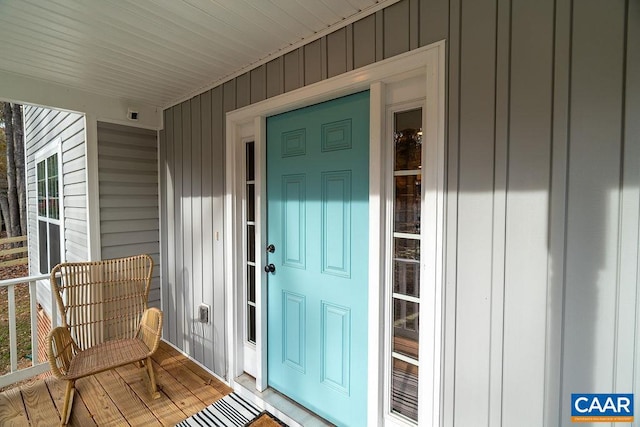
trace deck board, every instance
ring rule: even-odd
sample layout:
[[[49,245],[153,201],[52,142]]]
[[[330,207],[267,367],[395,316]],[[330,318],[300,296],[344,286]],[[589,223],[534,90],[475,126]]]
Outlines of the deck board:
[[[21,391],[24,403],[31,426],[51,426],[51,420],[59,418],[59,415],[54,403],[52,400],[45,382],[43,381],[38,381],[23,387]]]
[[[0,425],[5,426],[29,426],[28,420],[19,390],[9,390],[0,394]]]
[[[83,400],[81,399],[74,399],[73,408],[70,418],[69,425],[73,426],[94,427],[97,425],[91,416]],[[59,381],[52,377],[48,377],[45,381],[51,396],[59,414],[62,410],[64,402],[65,384],[63,381]]]
[[[162,390],[162,384],[158,385],[161,396],[159,399],[153,399],[149,396],[148,387],[141,375],[140,370],[131,365],[127,365],[116,370],[116,371],[127,385],[131,388],[144,403],[157,419],[165,426],[172,426],[188,417],[174,402],[170,400]]]
[[[139,426],[172,426],[199,411],[233,390],[221,382],[166,343],[161,342],[160,349],[153,358],[160,395],[158,399],[151,399],[144,370],[130,365],[78,380],[76,384],[77,393],[74,400],[70,422],[70,426]],[[0,393],[0,426],[20,426],[57,425],[63,401],[65,383],[48,376],[26,385]]]

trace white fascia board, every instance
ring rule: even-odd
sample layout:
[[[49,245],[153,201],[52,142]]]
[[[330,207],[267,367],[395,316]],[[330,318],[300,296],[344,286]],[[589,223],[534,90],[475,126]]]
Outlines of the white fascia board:
[[[162,125],[162,108],[126,99],[120,99],[104,95],[96,94],[42,80],[0,70],[0,100],[4,100],[26,104],[30,104],[92,115],[99,121],[121,124],[136,127],[158,130]],[[139,114],[137,121],[127,120],[128,109],[136,110]]]

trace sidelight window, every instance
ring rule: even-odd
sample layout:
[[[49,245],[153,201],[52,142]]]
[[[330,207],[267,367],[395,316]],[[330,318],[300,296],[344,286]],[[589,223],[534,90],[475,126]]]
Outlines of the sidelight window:
[[[390,412],[410,422],[418,422],[419,338],[421,267],[421,222],[423,193],[422,184],[422,107],[407,110],[394,112],[392,117],[393,133],[393,195],[391,213],[389,260],[390,258],[388,295],[389,311],[389,345],[390,353],[387,358],[389,366],[388,390],[390,395],[388,399]]]
[[[256,224],[255,182],[255,154],[254,141],[245,143],[246,172],[245,177],[246,194],[245,200],[246,200],[244,216],[245,220],[246,244],[246,274],[245,291],[246,313],[246,341],[253,344],[256,344],[256,261],[255,256]]]

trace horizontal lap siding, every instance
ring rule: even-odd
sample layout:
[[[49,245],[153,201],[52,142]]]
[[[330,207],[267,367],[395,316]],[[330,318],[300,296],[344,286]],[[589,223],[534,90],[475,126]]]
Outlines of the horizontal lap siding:
[[[150,294],[150,305],[160,307],[160,269],[158,187],[157,156],[157,135],[156,131],[98,122],[98,173],[100,201],[100,228],[101,258],[106,259],[145,253],[150,255],[155,263]]]
[[[87,198],[84,117],[79,114],[32,106],[24,106],[24,113],[27,195],[30,274],[38,274],[39,263],[37,217],[36,158],[38,152],[60,141],[62,145],[62,190],[64,198],[64,256],[66,261],[79,261],[88,259],[87,222]],[[38,288],[38,300],[50,313],[51,301],[50,292],[46,289]]]

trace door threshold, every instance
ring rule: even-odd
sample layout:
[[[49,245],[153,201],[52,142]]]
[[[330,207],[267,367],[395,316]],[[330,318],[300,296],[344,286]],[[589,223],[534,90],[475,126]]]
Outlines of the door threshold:
[[[309,427],[334,426],[329,422],[270,387],[260,393],[255,386],[255,378],[245,373],[234,379],[234,391],[241,396],[266,410],[286,424],[291,427]]]

